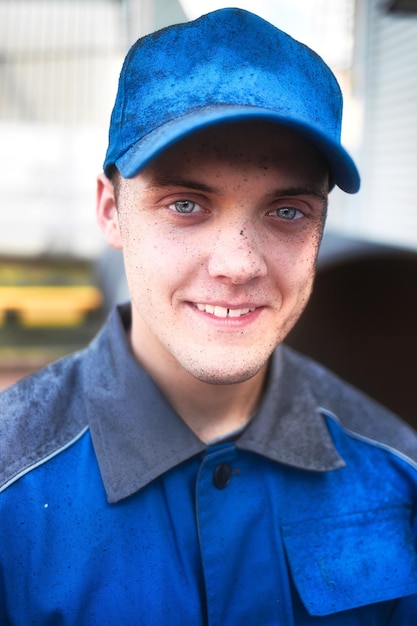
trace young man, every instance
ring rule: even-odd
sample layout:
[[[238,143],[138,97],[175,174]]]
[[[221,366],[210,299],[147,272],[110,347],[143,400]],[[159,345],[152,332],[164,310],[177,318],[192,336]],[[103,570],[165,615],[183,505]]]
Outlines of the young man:
[[[317,55],[260,18],[238,9],[224,9],[184,25],[174,26],[138,41],[125,60],[111,122],[109,147],[97,191],[97,219],[109,244],[123,250],[132,304],[115,310],[103,330],[86,350],[62,360],[4,393],[0,402],[1,477],[0,620],[1,624],[160,625],[414,625],[417,612],[417,569],[415,524],[417,436],[399,420],[313,362],[285,348],[282,343],[309,299],[330,189],[336,184],[351,194],[360,187],[356,167],[340,144],[341,94],[332,73]]]

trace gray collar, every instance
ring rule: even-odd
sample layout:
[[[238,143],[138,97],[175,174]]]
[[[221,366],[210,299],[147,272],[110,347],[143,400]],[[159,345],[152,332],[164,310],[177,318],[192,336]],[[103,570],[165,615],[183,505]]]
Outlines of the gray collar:
[[[165,472],[205,450],[206,446],[190,429],[173,409],[150,377],[138,364],[131,353],[125,330],[130,324],[130,308],[124,307],[114,312],[104,329],[87,350],[83,368],[83,389],[86,411],[95,450],[109,501],[115,502],[134,493]],[[247,428],[235,443],[237,447],[266,457],[274,461],[305,470],[322,472],[337,469],[345,465],[335,448],[308,381],[302,376],[287,357],[286,348],[280,347],[272,357],[269,377],[259,410]]]

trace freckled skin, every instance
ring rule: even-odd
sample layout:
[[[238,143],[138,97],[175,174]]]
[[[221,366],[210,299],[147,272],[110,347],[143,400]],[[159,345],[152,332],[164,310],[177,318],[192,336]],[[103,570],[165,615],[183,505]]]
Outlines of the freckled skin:
[[[259,122],[241,122],[200,131],[172,146],[133,179],[120,181],[116,211],[114,207],[112,185],[103,177],[99,180],[98,218],[109,244],[123,249],[127,277],[132,300],[132,320],[131,341],[134,354],[162,386],[167,379],[174,385],[238,385],[256,377],[262,382],[271,353],[290,331],[307,303],[312,287],[318,250],[324,225],[328,190],[328,172],[319,154],[303,139],[287,129]],[[192,303],[213,304],[234,308],[245,306],[258,307],[248,324],[239,319],[236,327],[198,310]],[[189,213],[181,213],[184,206]]]

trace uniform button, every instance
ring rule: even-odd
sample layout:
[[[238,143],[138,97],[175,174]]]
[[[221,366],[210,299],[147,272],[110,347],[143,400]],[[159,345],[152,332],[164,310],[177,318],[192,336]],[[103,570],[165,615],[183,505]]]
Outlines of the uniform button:
[[[221,462],[223,463],[218,464],[214,470],[213,477],[213,482],[214,486],[218,489],[224,489],[229,483],[231,479],[232,475],[232,469],[230,465],[225,462]]]

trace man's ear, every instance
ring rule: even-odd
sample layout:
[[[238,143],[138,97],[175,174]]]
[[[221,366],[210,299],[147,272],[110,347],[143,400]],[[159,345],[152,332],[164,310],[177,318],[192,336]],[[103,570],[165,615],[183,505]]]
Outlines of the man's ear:
[[[122,244],[120,231],[119,218],[115,200],[113,182],[102,173],[97,178],[96,209],[96,218],[102,232],[108,244],[117,249],[122,249]]]

